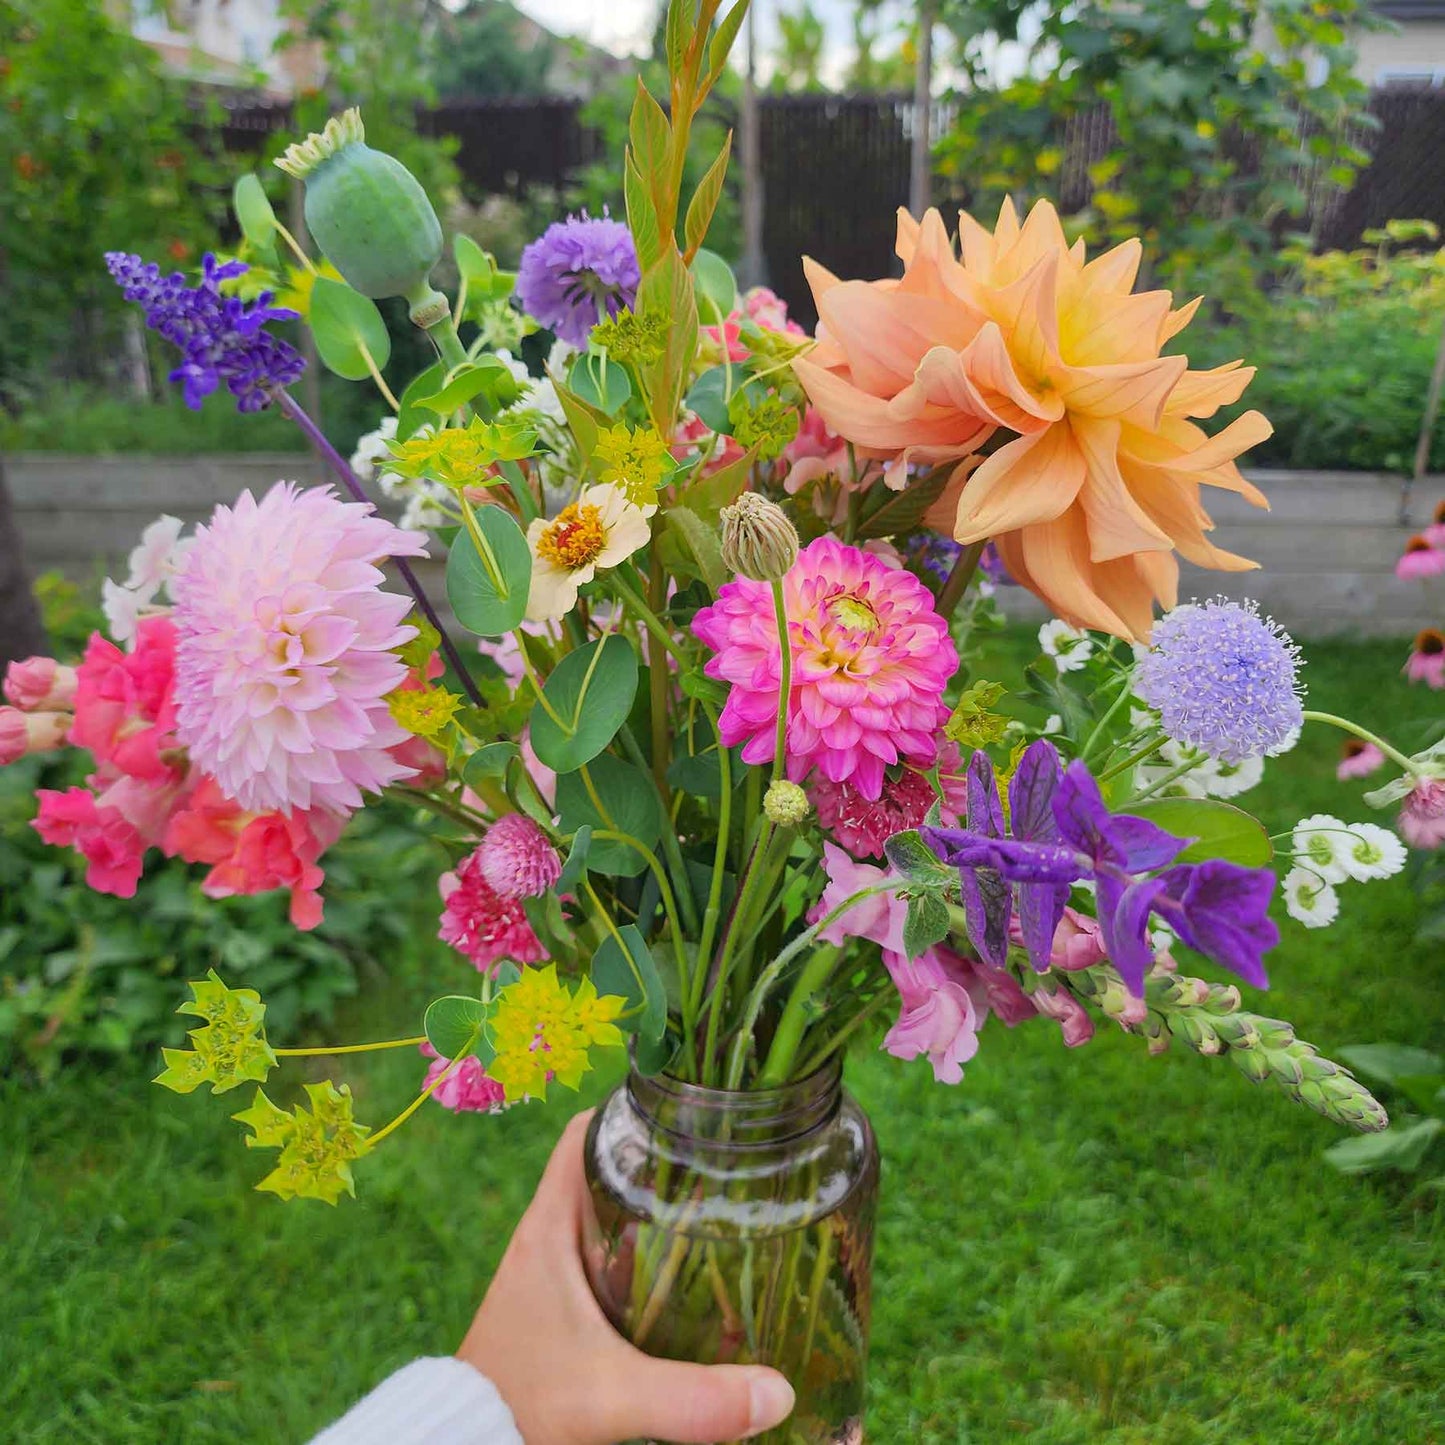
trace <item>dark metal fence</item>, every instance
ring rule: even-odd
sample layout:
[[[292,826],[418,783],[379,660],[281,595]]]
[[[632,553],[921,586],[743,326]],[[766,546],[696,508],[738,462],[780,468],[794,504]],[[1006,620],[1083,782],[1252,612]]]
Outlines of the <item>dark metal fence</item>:
[[[910,96],[764,96],[760,102],[760,141],[764,198],[764,246],[771,283],[802,322],[815,319],[800,260],[806,253],[842,276],[879,276],[893,268],[894,211],[908,200],[909,159],[916,109]],[[1353,247],[1364,231],[1393,218],[1424,218],[1445,229],[1445,88],[1399,86],[1375,91],[1368,107],[1378,124],[1352,137],[1372,158],[1348,192],[1326,189],[1303,159],[1298,179],[1312,200],[1311,216],[1300,219],[1324,247]],[[418,118],[425,133],[457,137],[456,163],[468,188],[478,193],[523,196],[539,186],[562,191],[577,168],[604,157],[601,139],[582,119],[582,101],[562,98],[450,101]],[[1064,209],[1076,209],[1088,201],[1088,166],[1111,150],[1116,136],[1107,110],[1070,121],[1062,176]],[[236,101],[229,110],[222,138],[229,149],[256,150],[268,133],[291,127],[287,107]],[[952,105],[942,101],[935,105],[931,133],[940,135],[952,119]]]

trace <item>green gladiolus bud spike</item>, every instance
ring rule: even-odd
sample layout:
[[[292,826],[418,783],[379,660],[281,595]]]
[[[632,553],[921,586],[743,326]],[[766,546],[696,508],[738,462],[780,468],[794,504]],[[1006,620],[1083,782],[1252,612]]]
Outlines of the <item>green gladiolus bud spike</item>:
[[[442,230],[434,209],[420,184],[397,159],[366,146],[360,112],[354,109],[329,120],[323,131],[289,147],[276,166],[305,182],[305,221],[319,247],[353,289],[373,300],[400,295],[409,301],[417,325],[434,325],[447,311],[446,299],[432,288],[428,279],[442,252]]]

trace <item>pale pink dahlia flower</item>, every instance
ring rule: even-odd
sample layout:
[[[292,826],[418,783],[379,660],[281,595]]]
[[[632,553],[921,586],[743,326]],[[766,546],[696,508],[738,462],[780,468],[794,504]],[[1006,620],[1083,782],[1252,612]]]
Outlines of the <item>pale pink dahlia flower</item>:
[[[556,849],[538,824],[524,814],[508,814],[497,820],[487,831],[477,851],[483,877],[495,892],[507,900],[541,896],[556,882],[562,871],[562,864]]]
[[[177,732],[192,760],[248,811],[324,808],[342,815],[363,805],[363,795],[411,775],[412,771],[387,751],[410,736],[392,719],[384,699],[408,674],[393,650],[416,634],[404,621],[411,600],[383,590],[380,562],[390,556],[424,554],[424,539],[374,514],[368,505],[340,501],[331,488],[305,489],[280,481],[258,502],[246,491],[232,508],[218,506],[209,524],[200,527],[171,588],[178,639],[176,663]]]
[[[439,888],[444,904],[438,937],[468,958],[480,972],[491,972],[502,960],[510,960],[520,966],[543,961],[549,956],[529,924],[520,901],[501,896],[485,879],[479,848],[466,857],[453,872],[444,873],[439,880]]]
[[[815,768],[832,783],[850,782],[867,801],[880,798],[887,765],[902,762],[928,767],[937,756],[936,733],[950,711],[941,696],[959,661],[945,623],[934,610],[932,595],[918,579],[857,548],[824,535],[805,547],[783,583],[794,664],[786,738],[786,772],[799,782]],[[714,653],[704,671],[733,685],[719,721],[725,745],[743,744],[743,760],[756,765],[773,760],[781,656],[770,585],[740,578],[720,588],[715,604],[696,614],[693,631]]]

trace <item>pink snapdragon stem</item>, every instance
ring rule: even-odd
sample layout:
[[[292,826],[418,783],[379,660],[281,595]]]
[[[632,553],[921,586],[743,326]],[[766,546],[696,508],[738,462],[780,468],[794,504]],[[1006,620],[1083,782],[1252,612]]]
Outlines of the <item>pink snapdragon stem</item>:
[[[317,452],[335,473],[346,489],[358,501],[371,504],[372,500],[350,467],[303,408],[282,388],[272,392],[283,413],[301,429]],[[439,635],[441,648],[470,701],[479,708],[484,705],[480,692],[409,562],[403,558],[392,558],[393,563],[426,619]]]

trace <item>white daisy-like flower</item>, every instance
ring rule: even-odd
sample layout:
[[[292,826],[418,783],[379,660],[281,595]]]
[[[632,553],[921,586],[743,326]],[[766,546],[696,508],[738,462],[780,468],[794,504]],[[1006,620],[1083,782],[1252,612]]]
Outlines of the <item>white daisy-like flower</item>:
[[[1087,632],[1073,627],[1060,619],[1053,619],[1041,626],[1038,635],[1040,648],[1047,655],[1054,658],[1059,672],[1064,673],[1084,668],[1093,651],[1093,643]]]
[[[598,570],[614,567],[648,542],[651,530],[648,520],[657,506],[638,507],[613,483],[589,487],[551,519],[536,518],[528,527],[527,538],[534,562],[526,615],[533,620],[561,618],[577,603],[578,589],[592,580]]]
[[[429,529],[443,526],[454,519],[440,504],[452,495],[444,485],[423,479],[417,480],[408,479],[405,493],[407,499],[398,524],[404,529]]]
[[[180,536],[185,524],[180,518],[163,515],[144,529],[141,540],[128,556],[128,576],[123,584],[107,578],[102,585],[102,608],[112,640],[125,645],[135,639],[140,617],[169,603],[168,585],[183,561],[192,541]]]
[[[1253,788],[1262,780],[1264,773],[1264,760],[1260,757],[1246,759],[1238,764],[1229,764],[1213,759],[1203,783],[1207,796],[1221,799],[1236,797]]]
[[[1292,834],[1293,855],[1305,864],[1327,883],[1338,884],[1349,880],[1348,856],[1351,839],[1348,827],[1343,821],[1331,815],[1310,815],[1295,825]]]
[[[1297,866],[1286,877],[1283,884],[1283,894],[1288,914],[1305,927],[1313,929],[1327,927],[1337,919],[1339,911],[1339,900],[1335,888],[1307,868]]]
[[[1344,865],[1351,879],[1364,882],[1393,876],[1404,868],[1407,858],[1407,851],[1401,839],[1389,829],[1370,823],[1350,824]]]

